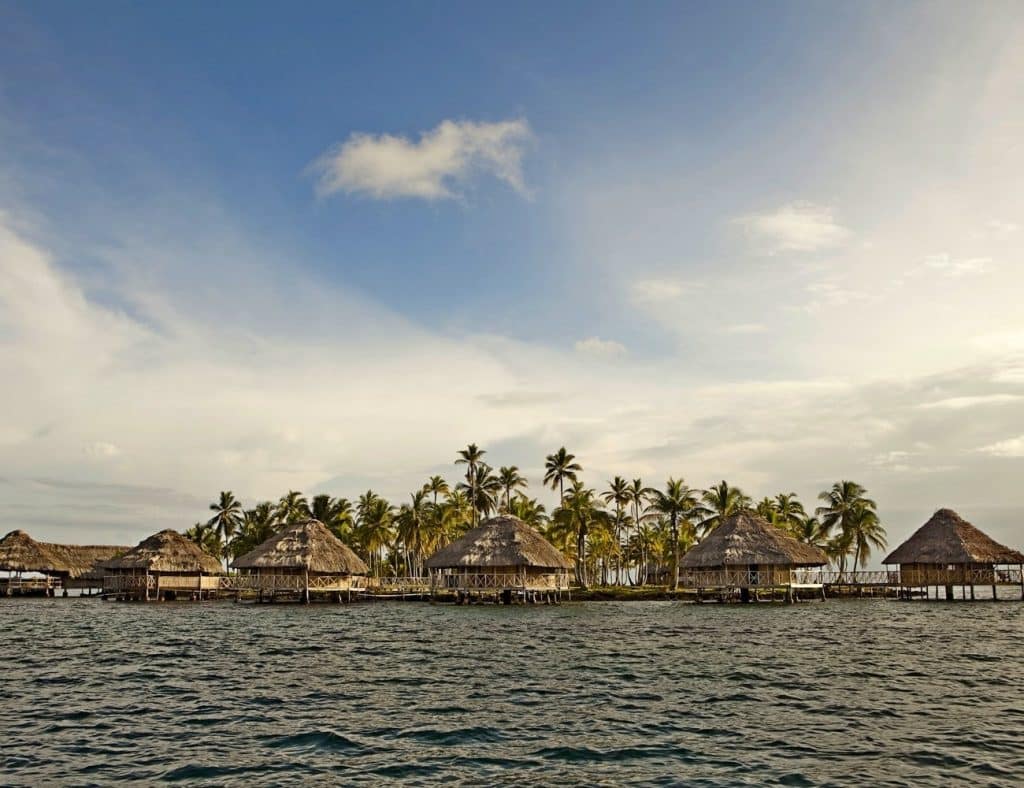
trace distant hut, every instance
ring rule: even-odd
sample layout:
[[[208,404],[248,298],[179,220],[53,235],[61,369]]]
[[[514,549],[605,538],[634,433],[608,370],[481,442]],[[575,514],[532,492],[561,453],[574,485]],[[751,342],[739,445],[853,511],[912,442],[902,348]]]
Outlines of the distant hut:
[[[0,570],[7,572],[9,577],[3,579],[2,590],[5,595],[28,593],[51,595],[60,588],[62,578],[67,575],[69,569],[65,562],[44,544],[36,541],[29,534],[22,530],[14,530],[0,540]],[[41,574],[44,578],[23,578],[24,573]]]
[[[123,599],[174,599],[183,594],[198,600],[216,594],[220,587],[219,577],[221,566],[218,560],[204,551],[195,543],[176,531],[168,529],[152,535],[122,555],[103,563],[107,572],[103,580],[103,593]]]
[[[900,586],[904,597],[911,598],[913,589],[921,589],[924,597],[928,599],[930,589],[944,587],[946,599],[954,599],[953,591],[954,585],[960,585],[964,591],[969,587],[971,600],[975,598],[974,585],[991,585],[993,599],[997,599],[997,585],[1020,585],[1022,599],[1024,599],[1024,554],[998,543],[950,509],[940,509],[920,528],[883,560],[886,566],[899,565]]]
[[[253,550],[234,560],[231,565],[245,574],[231,580],[240,590],[254,590],[260,600],[268,593],[272,598],[279,593],[297,594],[308,603],[312,594],[332,594],[340,601],[342,595],[361,588],[361,582],[369,572],[365,563],[320,521],[310,519],[288,525]]]
[[[461,602],[473,596],[499,595],[506,604],[511,602],[513,594],[521,594],[524,600],[534,601],[539,595],[549,602],[560,598],[561,591],[569,589],[569,572],[573,565],[534,529],[514,516],[502,515],[487,520],[433,555],[425,563],[431,574],[432,591],[454,591]]]
[[[68,571],[62,580],[65,588],[90,589],[101,589],[105,572],[104,567],[105,563],[127,552],[130,546],[106,545],[72,545],[56,543],[42,543],[48,550],[62,561]]]
[[[726,519],[702,541],[687,552],[680,561],[682,584],[699,591],[716,589],[719,593],[731,593],[739,589],[742,601],[749,601],[753,590],[755,600],[759,590],[786,588],[786,599],[792,602],[794,586],[802,585],[794,570],[806,567],[819,567],[828,563],[827,556],[819,548],[800,542],[754,513],[742,512]]]

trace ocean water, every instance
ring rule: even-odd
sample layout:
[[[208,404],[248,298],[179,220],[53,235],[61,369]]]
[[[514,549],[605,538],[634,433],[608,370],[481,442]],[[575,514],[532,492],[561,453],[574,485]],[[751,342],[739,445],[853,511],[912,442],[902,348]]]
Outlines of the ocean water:
[[[0,599],[0,785],[180,782],[184,784],[424,784],[619,785],[1020,785],[1024,778],[1024,607],[1021,603],[904,603],[874,599],[797,605],[691,605],[670,602],[565,604],[559,607],[458,607],[411,603],[338,605],[122,604],[86,599]]]

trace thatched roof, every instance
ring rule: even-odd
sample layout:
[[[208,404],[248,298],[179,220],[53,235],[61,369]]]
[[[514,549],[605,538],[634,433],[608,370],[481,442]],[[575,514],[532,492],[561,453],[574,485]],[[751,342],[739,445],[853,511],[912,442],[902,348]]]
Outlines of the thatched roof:
[[[828,563],[827,557],[820,549],[798,541],[762,518],[750,512],[743,512],[726,519],[701,542],[686,553],[680,563],[682,567],[695,569],[728,566],[769,565],[818,566]]]
[[[222,570],[218,560],[202,550],[198,545],[176,531],[167,529],[149,537],[121,556],[105,562],[104,566],[108,569],[118,570],[147,569],[152,572],[168,572],[218,574]]]
[[[92,578],[97,579],[103,576],[103,564],[108,561],[127,552],[130,548],[126,546],[96,545],[69,545],[54,543],[41,543],[46,548],[62,562],[70,578]]]
[[[311,572],[326,574],[351,575],[365,575],[369,573],[368,567],[349,547],[342,542],[320,521],[311,519],[290,524],[250,552],[233,560],[232,567],[239,569],[306,569]]]
[[[14,530],[0,540],[0,569],[5,571],[36,572],[55,574],[67,572],[68,568],[61,558],[42,543],[36,541],[23,530]]]
[[[940,509],[918,530],[884,559],[883,564],[1013,564],[1024,563],[1024,554],[996,542],[950,509]]]
[[[555,569],[570,569],[573,565],[534,529],[514,516],[502,515],[487,520],[433,555],[425,562],[429,569],[494,567],[525,567]]]

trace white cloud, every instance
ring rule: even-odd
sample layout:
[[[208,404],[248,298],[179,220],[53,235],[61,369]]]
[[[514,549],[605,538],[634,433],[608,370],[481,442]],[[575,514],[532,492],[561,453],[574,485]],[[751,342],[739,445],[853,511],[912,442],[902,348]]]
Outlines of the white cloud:
[[[631,284],[631,294],[634,302],[644,304],[657,304],[677,300],[702,288],[702,283],[671,279],[652,278],[637,280]]]
[[[1014,366],[998,370],[992,377],[992,382],[1007,384],[1024,384],[1024,366]]]
[[[592,356],[609,358],[621,356],[626,354],[626,347],[622,344],[616,341],[610,340],[603,340],[596,336],[593,336],[576,342],[574,346],[576,352]]]
[[[1015,438],[1007,439],[980,448],[976,451],[998,457],[1007,458],[1017,458],[1024,457],[1024,434]]]
[[[952,397],[944,399],[920,404],[918,408],[923,409],[960,410],[980,406],[1006,404],[1024,399],[1021,395],[1005,394],[991,394],[989,395],[965,396]]]
[[[764,324],[756,323],[741,323],[728,326],[723,329],[723,333],[737,335],[765,333],[769,329]]]
[[[91,457],[99,459],[105,459],[115,457],[121,453],[120,448],[114,444],[102,441],[98,441],[84,447],[84,453]]]
[[[923,267],[928,270],[940,272],[945,276],[953,278],[983,274],[989,270],[992,262],[991,258],[985,257],[954,259],[947,254],[930,255],[924,260]]]
[[[512,120],[493,123],[445,120],[432,130],[421,133],[417,141],[398,135],[355,133],[323,154],[311,167],[318,177],[316,188],[321,197],[337,193],[362,194],[378,199],[415,198],[430,200],[457,198],[460,194],[460,187],[472,176],[479,173],[489,174],[503,181],[520,193],[526,194],[521,165],[525,144],[532,135],[527,120]]]
[[[744,227],[753,240],[770,254],[789,252],[812,252],[835,247],[850,237],[851,232],[836,222],[831,208],[799,201],[786,204],[772,211],[740,217],[735,221]]]
[[[986,228],[989,234],[998,238],[1005,238],[1017,232],[1020,228],[1018,224],[999,220],[992,220],[987,223]]]

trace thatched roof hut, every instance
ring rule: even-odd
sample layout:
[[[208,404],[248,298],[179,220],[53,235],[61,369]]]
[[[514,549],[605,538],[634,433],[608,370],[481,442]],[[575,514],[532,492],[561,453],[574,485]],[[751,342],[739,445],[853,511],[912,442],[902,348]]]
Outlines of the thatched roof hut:
[[[103,576],[105,563],[127,552],[130,546],[104,545],[70,545],[55,543],[41,543],[66,566],[68,577],[79,584],[101,580]]]
[[[440,550],[424,563],[440,586],[461,593],[476,591],[523,591],[559,592],[568,588],[567,574],[573,565],[533,528],[514,516],[501,515],[489,519]]]
[[[683,570],[682,582],[687,586],[698,589],[740,589],[742,601],[749,601],[751,589],[763,588],[773,589],[787,586],[787,599],[791,598],[794,587],[801,583],[794,573],[795,568],[822,566],[828,562],[827,556],[819,548],[800,542],[752,512],[741,512],[726,519],[701,542],[686,553],[679,564]]]
[[[514,516],[502,515],[489,519],[440,550],[425,562],[428,569],[463,568],[522,567],[569,570],[573,566],[561,553],[533,528]]]
[[[997,542],[950,509],[940,509],[921,527],[882,561],[886,565],[899,564],[900,585],[905,589],[922,588],[927,599],[931,587],[944,587],[946,599],[954,599],[953,586],[970,587],[970,598],[974,598],[974,585],[992,585],[992,599],[998,599],[997,585],[1019,585],[1024,599],[1024,554]],[[1017,566],[1016,574],[1007,570],[996,570],[1000,566]]]
[[[934,565],[967,564],[1002,565],[1024,563],[1024,556],[1021,552],[998,543],[950,509],[940,509],[920,528],[884,559],[883,564],[929,564]]]
[[[35,540],[24,531],[19,529],[10,532],[0,540],[0,570],[11,572],[36,572],[46,574],[66,574],[69,570],[67,564],[46,545]]]
[[[797,567],[820,566],[828,563],[828,558],[819,548],[800,542],[758,515],[748,512],[741,512],[725,520],[702,541],[687,552],[681,560],[682,567],[695,569],[734,566],[786,566]]]
[[[340,540],[321,521],[310,519],[287,525],[262,544],[232,562],[233,568],[251,570],[288,570],[305,571],[320,575],[366,575],[370,571],[362,559]]]
[[[104,562],[105,569],[116,571],[133,571],[144,570],[151,573],[198,574],[219,574],[222,570],[218,560],[204,551],[195,543],[176,531],[167,528],[147,538],[121,556]]]

